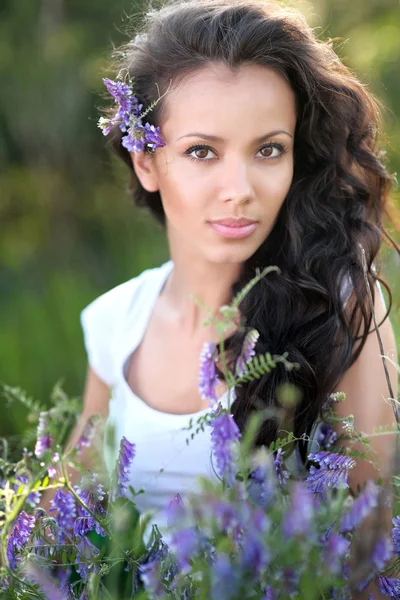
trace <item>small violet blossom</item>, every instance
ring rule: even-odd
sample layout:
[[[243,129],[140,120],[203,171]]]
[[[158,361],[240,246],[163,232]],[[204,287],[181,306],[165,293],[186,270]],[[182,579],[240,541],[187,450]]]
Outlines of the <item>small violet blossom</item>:
[[[128,485],[129,486],[131,465],[136,453],[136,445],[132,443],[123,435],[120,442],[119,456],[117,461],[115,474],[116,480],[114,488],[110,494],[111,500],[114,501],[118,497],[127,497]]]
[[[276,455],[274,462],[274,466],[276,475],[280,484],[284,485],[289,478],[290,474],[284,467],[284,461],[283,459],[284,453],[281,448],[279,448]]]
[[[140,152],[148,146],[153,153],[156,148],[166,146],[159,132],[159,128],[147,122],[143,125],[141,115],[142,104],[139,104],[137,97],[133,93],[133,78],[130,82],[130,86],[122,81],[114,81],[108,78],[104,78],[103,81],[117,106],[117,110],[113,118],[110,119],[102,117],[98,120],[98,125],[105,136],[110,133],[114,125],[118,125],[120,130],[127,135],[122,136],[122,145],[130,152]]]
[[[198,387],[201,398],[205,400],[209,400],[210,406],[213,406],[217,400],[215,389],[218,383],[216,364],[217,358],[216,345],[211,342],[206,342],[203,347],[200,357],[200,361],[199,382]]]
[[[80,499],[94,515],[100,518],[104,517],[106,513],[101,503],[104,498],[104,493],[102,484],[97,484],[97,474],[93,473],[91,477],[83,479],[79,487],[75,485],[75,490],[77,495]],[[82,506],[78,503],[77,508],[77,517],[75,521],[74,530],[75,535],[82,537],[88,532],[94,529],[99,535],[106,536],[105,532],[97,520]]]
[[[255,355],[255,347],[260,335],[258,331],[252,328],[246,335],[243,343],[241,352],[236,362],[235,368],[235,372],[236,376],[240,377],[245,369],[245,365],[248,364]]]
[[[400,515],[392,519],[392,521],[394,526],[392,530],[392,536],[394,552],[397,554],[400,554]]]
[[[47,418],[48,416],[48,412],[40,412],[39,419],[37,431],[37,439],[34,451],[37,458],[41,458],[44,453],[52,447],[53,441],[52,436],[48,432],[48,422]]]
[[[24,511],[22,511],[17,518],[7,543],[7,559],[11,569],[16,569],[17,563],[16,552],[21,550],[28,541],[35,524],[35,518],[29,515]]]
[[[348,487],[348,474],[350,469],[354,468],[356,464],[355,460],[342,454],[326,451],[308,454],[308,459],[319,464],[319,468],[312,466],[310,468],[310,474],[307,479],[308,487],[315,493],[325,493],[328,488],[333,488]]]
[[[368,481],[365,488],[353,502],[349,510],[343,516],[340,526],[340,532],[342,533],[350,531],[357,527],[371,512],[378,504],[379,487],[371,481]]]
[[[211,441],[212,451],[216,461],[216,467],[219,475],[227,480],[229,485],[233,485],[234,479],[233,449],[234,443],[240,439],[241,435],[233,416],[224,410],[218,417],[214,418],[211,424]]]

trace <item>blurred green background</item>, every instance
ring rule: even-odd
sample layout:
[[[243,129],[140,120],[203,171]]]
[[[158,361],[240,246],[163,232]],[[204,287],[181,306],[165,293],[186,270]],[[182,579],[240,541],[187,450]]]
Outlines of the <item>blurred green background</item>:
[[[94,298],[112,287],[137,275],[144,269],[158,265],[168,259],[168,247],[162,230],[147,213],[134,208],[133,201],[127,192],[128,170],[106,148],[106,140],[96,126],[108,57],[112,46],[125,41],[130,16],[138,17],[147,3],[122,0],[2,0],[0,7],[0,223],[0,381],[26,389],[28,394],[45,403],[56,381],[62,378],[65,391],[71,395],[82,395],[87,361],[78,314]],[[316,0],[290,3],[303,11],[319,38],[339,38],[336,48],[343,61],[375,92],[385,106],[384,117],[390,173],[400,168],[400,10],[398,0]],[[0,434],[22,432],[26,426],[24,410],[19,406],[6,411],[3,406]],[[392,286],[395,304],[400,296],[400,262],[393,251],[385,253],[385,275]],[[394,309],[391,316],[400,348],[400,320]]]

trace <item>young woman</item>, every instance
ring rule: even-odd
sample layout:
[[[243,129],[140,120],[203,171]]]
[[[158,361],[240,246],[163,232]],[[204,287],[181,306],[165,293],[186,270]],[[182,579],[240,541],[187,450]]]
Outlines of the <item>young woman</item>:
[[[131,170],[136,205],[146,206],[165,228],[172,259],[158,268],[148,270],[97,298],[81,312],[89,363],[82,422],[93,413],[109,414],[105,455],[111,468],[122,436],[137,445],[131,476],[132,486],[147,492],[136,499],[140,509],[158,511],[153,520],[160,523],[162,509],[178,491],[182,496],[194,490],[197,475],[214,475],[208,430],[186,445],[188,420],[206,414],[210,401],[199,392],[199,358],[205,342],[220,343],[216,332],[202,326],[206,314],[193,300],[194,295],[215,315],[261,269],[272,264],[280,268],[257,283],[239,306],[244,324],[259,331],[256,353],[288,354],[288,360],[299,363],[300,369],[288,372],[280,363],[270,374],[236,389],[231,411],[242,432],[252,411],[276,406],[280,383],[288,382],[297,385],[302,395],[289,417],[296,437],[313,436],[323,403],[332,392],[345,391],[347,399],[337,407],[338,414],[353,414],[357,428],[369,434],[374,427],[395,421],[389,395],[397,399],[396,346],[388,309],[376,280],[383,236],[392,241],[383,225],[391,181],[382,163],[377,145],[379,115],[377,102],[363,84],[342,64],[329,43],[319,42],[301,14],[272,2],[195,0],[171,4],[148,13],[141,32],[115,53],[115,69],[131,87],[131,98],[127,105],[113,82],[106,82],[120,106],[111,106],[109,118],[101,123],[116,152]],[[133,96],[145,111],[148,136],[145,141],[121,124],[130,110],[139,110]],[[245,332],[234,326],[225,339],[226,356],[231,365],[240,352]],[[386,356],[390,385],[386,377],[362,265],[363,253],[379,331]],[[394,445],[388,437],[373,442],[382,469],[389,465]],[[272,418],[263,424],[256,444],[268,444],[277,437],[280,423]],[[351,487],[377,476],[370,465],[359,461],[350,478]],[[297,473],[307,463],[308,439],[300,441],[290,464]],[[226,386],[221,376],[215,395],[225,406],[227,401]],[[81,434],[78,427],[70,442]]]

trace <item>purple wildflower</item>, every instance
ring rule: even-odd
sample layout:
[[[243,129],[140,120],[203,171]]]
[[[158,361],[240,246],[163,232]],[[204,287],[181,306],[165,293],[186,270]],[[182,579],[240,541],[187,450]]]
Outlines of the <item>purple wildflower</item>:
[[[130,479],[130,471],[132,462],[135,456],[135,451],[136,447],[134,443],[132,443],[123,435],[120,442],[120,448],[119,455],[116,466],[116,484],[111,493],[111,498],[113,502],[118,497],[127,497],[128,486]]]
[[[258,578],[262,570],[268,565],[270,558],[270,553],[268,548],[265,543],[265,533],[269,527],[269,521],[264,512],[261,508],[257,508],[251,516],[251,518],[244,528],[240,543],[240,559],[242,567],[249,571]]]
[[[165,589],[161,581],[160,566],[158,560],[153,560],[145,564],[141,565],[140,570],[140,574],[146,590],[150,593],[152,597],[165,597]]]
[[[17,518],[7,543],[7,557],[10,568],[15,569],[17,565],[16,552],[21,550],[28,540],[35,525],[35,518],[22,511]]]
[[[233,526],[237,525],[238,521],[238,513],[236,508],[231,504],[225,501],[219,500],[212,506],[213,513],[216,518],[220,529],[224,531],[228,530]]]
[[[81,500],[88,508],[92,513],[101,518],[106,514],[101,502],[104,498],[104,493],[102,484],[97,484],[97,474],[93,473],[91,477],[82,479],[80,487],[75,486],[76,493]],[[94,529],[99,535],[106,536],[105,532],[96,519],[84,508],[78,503],[77,510],[77,517],[75,521],[74,530],[75,535],[82,537],[88,532]]]
[[[168,526],[171,527],[183,517],[185,513],[185,507],[182,498],[178,492],[174,497],[169,503],[166,511],[167,521]]]
[[[394,526],[392,530],[392,536],[394,547],[394,552],[398,554],[400,554],[400,516],[396,516],[392,521]]]
[[[129,128],[128,132],[129,133],[122,138],[121,143],[129,152],[140,152],[144,150],[146,144],[145,139],[144,129],[139,125]]]
[[[317,507],[317,503],[316,498],[313,494],[307,487],[304,482],[296,482],[293,487],[291,498],[291,504],[285,516],[283,527],[283,531],[286,538],[299,535],[309,534],[312,526],[314,513]]]
[[[239,573],[237,568],[232,565],[228,557],[224,554],[219,554],[216,559],[211,569],[211,587],[212,591],[211,596],[213,598],[220,598],[225,600],[229,600],[236,596],[237,589],[239,582]]]
[[[392,558],[393,548],[392,541],[389,536],[382,536],[377,542],[374,548],[372,555],[372,563],[376,570],[377,571],[382,571],[388,561]]]
[[[277,600],[278,596],[276,590],[275,590],[271,587],[267,587],[265,595],[263,598],[263,600]]]
[[[209,400],[211,407],[217,401],[215,389],[218,383],[216,367],[217,356],[216,345],[212,342],[206,342],[203,346],[200,356],[200,365],[198,389],[202,399]]]
[[[265,508],[272,502],[276,491],[276,477],[274,472],[270,455],[265,454],[259,462],[254,470],[250,474],[248,480],[247,489],[248,495],[252,502]]]
[[[394,598],[400,598],[400,579],[394,578],[390,578],[380,575],[378,577],[380,592],[386,596]]]
[[[48,427],[49,427],[47,419],[48,415],[48,412],[40,412],[39,419],[37,431],[37,440],[35,446],[35,454],[38,459],[44,454],[44,452],[50,449],[53,443],[52,436],[48,432]]]
[[[77,443],[78,456],[81,454],[84,447],[90,447],[95,431],[95,422],[96,418],[93,416],[88,419],[85,425],[82,433]]]
[[[308,454],[308,459],[319,464],[319,468],[312,466],[310,468],[310,474],[307,480],[309,488],[315,493],[325,493],[328,488],[348,487],[348,473],[350,469],[354,468],[356,464],[355,460],[342,454],[325,451],[321,452]]]
[[[338,534],[332,533],[328,538],[325,544],[324,549],[324,559],[325,563],[329,565],[330,571],[331,573],[338,574],[341,572],[342,565],[341,563],[348,553],[350,548],[350,541]]]
[[[323,422],[318,425],[314,436],[314,440],[319,444],[319,450],[325,450],[330,448],[336,441],[338,436],[329,423]]]
[[[284,453],[281,448],[279,448],[276,455],[274,462],[275,472],[279,482],[283,486],[289,478],[291,473],[284,469],[284,463],[283,459]]]
[[[92,572],[97,572],[99,568],[96,564],[91,561],[96,558],[99,553],[99,551],[97,547],[91,543],[89,539],[85,536],[78,538],[76,545],[78,552],[76,559],[75,564],[76,571],[80,574],[82,580],[86,582],[91,571]]]
[[[349,511],[343,516],[340,527],[340,532],[342,533],[353,530],[355,528],[370,514],[371,510],[378,505],[378,501],[379,489],[372,481],[368,481],[364,489],[354,501]]]
[[[144,127],[145,131],[145,141],[148,146],[154,151],[157,147],[161,147],[165,146],[165,143],[161,137],[159,132],[160,128],[150,124],[146,122]]]
[[[245,365],[249,363],[251,359],[255,356],[255,347],[258,340],[260,333],[256,330],[252,328],[246,335],[243,343],[241,352],[236,362],[235,368],[235,372],[236,376],[240,377],[245,369]]]
[[[220,476],[226,478],[229,485],[233,485],[234,479],[233,448],[233,444],[240,439],[241,435],[232,415],[224,411],[212,421],[211,425],[212,429],[211,434],[211,440],[212,450],[215,457],[217,470]]]
[[[170,543],[171,550],[172,550],[178,563],[179,568],[184,572],[187,572],[190,568],[190,558],[198,551],[200,544],[200,538],[198,533],[194,527],[188,527],[176,532],[172,535]]]
[[[42,593],[47,600],[65,600],[65,596],[61,590],[57,589],[56,585],[52,578],[46,572],[31,561],[27,561],[29,562],[24,566],[24,572],[27,577],[28,581],[35,584],[39,586]]]
[[[58,541],[62,543],[66,541],[66,533],[73,531],[76,517],[76,506],[74,497],[67,491],[60,489],[58,489],[54,497],[50,502],[51,507],[48,512],[57,511],[55,517],[56,523],[60,530],[57,535]]]
[[[34,491],[28,495],[26,500],[27,504],[33,508],[39,503],[41,496],[40,492]],[[14,484],[14,491],[17,492],[20,487],[20,483],[24,486],[28,486],[29,479],[27,475],[17,474],[16,479],[18,483]],[[23,494],[24,492],[26,490],[23,490]]]
[[[48,472],[49,479],[55,477],[57,473],[54,463],[58,463],[60,459],[59,453],[57,452],[56,451],[53,455],[52,460],[53,465],[52,463],[49,467]]]

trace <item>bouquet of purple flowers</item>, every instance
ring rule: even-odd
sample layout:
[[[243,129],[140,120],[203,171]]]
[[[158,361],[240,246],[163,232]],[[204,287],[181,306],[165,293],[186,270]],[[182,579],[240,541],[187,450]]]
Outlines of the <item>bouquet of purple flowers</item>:
[[[21,390],[3,386],[3,397],[23,402],[38,423],[34,449],[15,452],[4,439],[0,464],[2,483],[0,491],[1,545],[0,598],[48,600],[188,598],[228,600],[345,599],[356,597],[374,580],[383,596],[400,599],[400,511],[395,502],[400,479],[393,473],[390,490],[382,481],[371,481],[355,495],[349,494],[348,475],[358,457],[369,458],[369,438],[357,430],[351,417],[341,420],[343,435],[337,435],[332,426],[340,420],[335,414],[335,403],[345,401],[344,394],[336,393],[327,398],[315,440],[318,447],[308,455],[309,469],[304,477],[294,477],[286,465],[298,441],[290,431],[269,446],[255,449],[255,440],[263,420],[272,417],[261,410],[253,416],[242,436],[229,410],[218,403],[215,394],[218,355],[216,346],[210,343],[205,345],[200,358],[199,390],[202,396],[210,400],[210,411],[190,427],[209,428],[218,481],[202,480],[200,492],[184,502],[178,493],[166,508],[169,535],[163,536],[155,524],[147,542],[144,533],[151,516],[140,515],[135,504],[136,490],[130,486],[130,469],[135,460],[135,442],[121,439],[118,460],[109,478],[84,470],[79,459],[83,447],[95,443],[96,418],[90,419],[76,447],[63,450],[66,432],[79,413],[79,401],[67,397],[57,385],[52,395],[53,406],[47,410],[30,400]],[[242,351],[231,372],[222,360],[228,390],[271,371],[280,361],[288,370],[299,366],[288,361],[286,355],[255,355],[258,332],[252,329],[245,334]],[[216,325],[222,335],[235,318],[246,287],[230,305],[221,308],[222,319]],[[48,513],[38,506],[43,492],[53,487],[56,491]],[[393,496],[393,530],[385,530],[383,515],[391,505]],[[362,441],[365,453],[336,443],[344,439]],[[72,486],[69,468],[82,471],[81,484]],[[396,422],[375,435],[398,429]],[[252,286],[273,267],[257,274]]]

